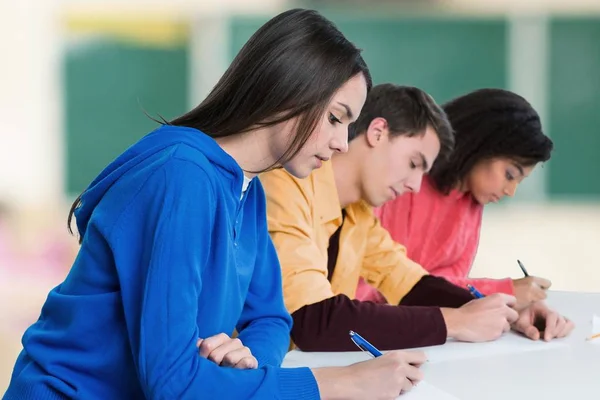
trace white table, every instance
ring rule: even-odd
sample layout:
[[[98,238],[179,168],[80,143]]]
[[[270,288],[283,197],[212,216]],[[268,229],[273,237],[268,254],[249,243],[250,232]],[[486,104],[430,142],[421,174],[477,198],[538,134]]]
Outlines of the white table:
[[[576,323],[576,328],[569,337],[548,343],[539,341],[535,342],[514,333],[507,334],[497,341],[488,343],[467,343],[449,342],[443,345],[424,348],[430,361],[423,366],[425,383],[399,399],[432,399],[436,400],[455,399],[465,400],[528,399],[600,399],[600,338],[590,342],[584,339],[591,334],[593,314],[600,315],[600,293],[549,292],[548,304]],[[368,355],[363,352],[321,353],[306,353],[291,350],[283,361],[283,367],[305,367],[342,366],[369,359]]]

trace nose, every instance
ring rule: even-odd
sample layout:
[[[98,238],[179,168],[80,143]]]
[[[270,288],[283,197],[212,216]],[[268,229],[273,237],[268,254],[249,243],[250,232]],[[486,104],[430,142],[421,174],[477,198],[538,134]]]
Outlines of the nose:
[[[510,182],[505,186],[504,190],[504,194],[510,197],[513,197],[515,194],[517,189],[518,183],[516,182]]]
[[[334,152],[345,153],[348,151],[348,131],[343,129],[338,129],[339,132],[336,132],[333,136],[330,143],[330,147]]]
[[[422,183],[422,179],[424,174],[424,172],[419,170],[415,170],[409,177],[405,182],[405,186],[407,190],[408,191],[416,193],[419,192]]]

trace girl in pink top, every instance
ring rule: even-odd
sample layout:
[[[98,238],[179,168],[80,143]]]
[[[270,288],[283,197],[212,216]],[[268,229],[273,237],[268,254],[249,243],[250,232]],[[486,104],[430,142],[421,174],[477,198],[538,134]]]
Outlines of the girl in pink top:
[[[543,134],[538,114],[526,100],[511,92],[498,89],[482,89],[457,98],[443,106],[455,131],[455,150],[448,160],[437,160],[428,176],[423,179],[420,190],[400,196],[376,210],[382,224],[390,233],[393,239],[407,247],[409,257],[419,263],[433,275],[441,276],[462,287],[470,283],[486,294],[501,292],[515,295],[520,306],[546,297],[545,291],[551,284],[548,280],[536,277],[528,277],[520,279],[473,279],[467,278],[477,251],[484,204],[497,202],[505,196],[513,196],[518,186],[532,171],[538,163],[548,161],[553,147],[552,141]],[[357,292],[357,298],[364,300],[385,301],[377,291],[361,280]]]

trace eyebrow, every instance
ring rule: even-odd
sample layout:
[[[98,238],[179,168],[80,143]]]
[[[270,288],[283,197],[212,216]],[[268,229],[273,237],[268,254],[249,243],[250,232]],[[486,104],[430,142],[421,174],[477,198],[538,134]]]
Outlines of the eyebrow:
[[[517,168],[521,176],[524,176],[524,172],[523,168],[520,164],[516,163],[512,163],[515,168]]]
[[[341,102],[337,102],[337,104],[342,106],[344,108],[348,118],[351,120],[352,120],[353,116],[353,114],[350,108],[347,104]]]
[[[423,170],[427,172],[429,169],[429,164],[424,155],[422,155],[424,154],[419,152],[419,154],[418,154],[421,159],[422,167]]]

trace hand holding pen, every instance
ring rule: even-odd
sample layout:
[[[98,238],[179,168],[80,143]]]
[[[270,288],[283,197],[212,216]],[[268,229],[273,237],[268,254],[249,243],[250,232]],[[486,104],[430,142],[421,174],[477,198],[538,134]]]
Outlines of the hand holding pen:
[[[441,308],[442,315],[446,324],[447,332],[448,337],[461,341],[472,342],[482,342],[494,340],[498,338],[505,332],[509,331],[511,324],[517,320],[518,316],[518,312],[513,309],[516,303],[516,299],[512,296],[505,294],[497,293],[489,295],[485,295],[478,290],[474,285],[468,285],[467,287],[473,296],[473,300],[458,308]]]
[[[395,398],[401,393],[409,391],[423,379],[423,374],[419,367],[426,362],[426,357],[424,353],[420,351],[402,351],[398,350],[390,351],[384,354],[357,333],[350,330],[350,339],[356,344],[358,348],[370,354],[375,359],[355,364],[349,367],[359,369],[361,374],[363,373],[362,369],[367,368],[371,371],[374,380],[380,380],[383,374],[387,374],[386,384],[388,385],[394,381],[398,384],[390,386],[389,398]],[[365,391],[364,398],[373,398],[373,392]]]
[[[516,260],[519,266],[524,275],[524,278],[518,279],[512,279],[514,294],[517,299],[517,308],[522,308],[536,301],[544,300],[547,296],[546,290],[551,286],[551,282],[546,279],[529,275],[528,271],[520,260]]]

